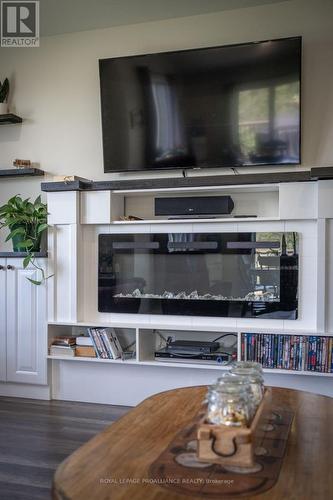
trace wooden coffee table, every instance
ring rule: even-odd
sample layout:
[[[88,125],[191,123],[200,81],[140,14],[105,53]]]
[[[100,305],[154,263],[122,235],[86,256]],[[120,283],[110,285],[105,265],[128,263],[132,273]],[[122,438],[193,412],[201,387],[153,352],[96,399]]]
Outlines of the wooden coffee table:
[[[108,499],[151,500],[187,500],[191,497],[196,498],[231,498],[216,487],[212,494],[198,485],[190,495],[181,487],[159,484],[155,472],[160,470],[163,476],[163,464],[159,465],[159,458],[168,447],[173,451],[172,444],[180,430],[188,426],[202,408],[202,403],[207,387],[193,387],[169,391],[150,397],[76,451],[59,466],[54,477],[53,496],[55,500],[104,500]],[[234,484],[247,484],[250,490],[242,496],[248,498],[278,500],[290,498],[304,500],[327,500],[333,496],[333,399],[304,392],[286,389],[272,388],[272,400],[274,405],[294,414],[292,424],[282,460],[282,466],[276,484],[265,492],[253,495],[249,485],[254,476],[233,475]],[[191,469],[184,469],[184,476],[191,482]],[[219,477],[231,478],[221,469]],[[233,494],[232,498],[242,497]],[[270,457],[264,459],[269,463]]]

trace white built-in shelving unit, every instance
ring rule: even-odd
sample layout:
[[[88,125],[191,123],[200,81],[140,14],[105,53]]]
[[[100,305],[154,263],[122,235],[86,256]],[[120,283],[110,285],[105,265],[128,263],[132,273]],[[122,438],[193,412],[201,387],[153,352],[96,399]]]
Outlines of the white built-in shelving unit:
[[[227,366],[200,363],[155,361],[154,354],[157,331],[165,335],[189,336],[211,340],[224,332],[237,333],[239,357],[241,333],[259,333],[293,335],[333,335],[333,266],[329,257],[333,254],[333,180],[319,181],[185,188],[50,192],[48,198],[49,222],[51,226],[49,238],[49,272],[56,276],[48,285],[49,304],[48,343],[55,334],[66,334],[88,327],[113,327],[136,340],[136,358],[125,361],[59,357],[49,357],[52,394],[54,398],[119,404],[135,404],[153,393],[181,386],[211,383]],[[98,313],[97,301],[98,235],[102,233],[163,233],[176,232],[237,232],[294,231],[299,234],[300,248],[299,283],[299,314],[297,320],[234,318],[222,318]],[[235,204],[233,216],[213,219],[167,219],[154,216],[154,198],[160,196],[173,196],[216,195],[231,195]],[[266,382],[271,385],[277,385],[333,395],[330,373],[271,369],[264,369]],[[124,216],[134,215],[143,219],[135,221],[121,220]]]
[[[296,333],[292,331],[286,331],[280,332],[275,329],[266,329],[256,328],[249,330],[242,330],[235,328],[226,328],[208,327],[204,330],[200,328],[191,327],[191,329],[175,329],[169,326],[155,324],[148,324],[134,327],[129,323],[111,323],[113,324],[101,323],[92,325],[84,322],[68,324],[51,322],[49,325],[49,345],[54,335],[59,335],[59,326],[63,335],[73,335],[78,328],[82,332],[89,327],[102,328],[112,328],[131,331],[135,340],[135,358],[131,359],[123,360],[60,356],[48,356],[48,359],[55,360],[81,362],[110,363],[131,364],[147,366],[166,366],[177,369],[182,368],[220,370],[228,370],[230,366],[226,363],[221,364],[203,361],[199,362],[184,361],[180,362],[155,360],[154,352],[158,347],[159,332],[165,338],[169,336],[185,340],[189,339],[196,340],[213,340],[217,337],[226,333],[234,333],[237,337],[236,344],[237,348],[237,359],[241,361],[241,352],[240,348],[241,336],[244,333],[262,333],[269,334],[302,335],[306,336],[319,334],[315,331],[303,330],[298,330]],[[328,373],[308,371],[265,368],[263,372],[289,375],[294,374],[298,375],[333,376],[333,373]],[[227,344],[235,343],[231,341],[232,337],[229,337]]]

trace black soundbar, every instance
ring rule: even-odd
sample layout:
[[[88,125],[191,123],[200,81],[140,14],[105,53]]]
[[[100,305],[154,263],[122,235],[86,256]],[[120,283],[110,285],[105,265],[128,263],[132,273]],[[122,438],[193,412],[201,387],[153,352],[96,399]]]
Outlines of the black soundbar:
[[[228,215],[232,212],[234,205],[232,198],[229,196],[198,196],[194,197],[173,197],[155,198],[155,216],[166,216],[170,217],[177,216],[185,216],[220,215]]]

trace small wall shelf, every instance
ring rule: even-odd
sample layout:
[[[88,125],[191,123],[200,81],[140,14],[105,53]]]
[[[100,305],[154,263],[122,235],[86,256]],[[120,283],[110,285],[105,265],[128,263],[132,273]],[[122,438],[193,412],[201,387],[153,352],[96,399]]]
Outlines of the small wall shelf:
[[[44,176],[44,171],[37,168],[24,168],[20,169],[12,168],[10,169],[1,169],[0,172],[0,177],[14,177],[33,176]]]
[[[27,256],[28,254],[25,252],[15,252],[11,251],[13,252],[0,252],[0,258],[23,258]],[[35,252],[35,254],[34,254],[36,258],[45,258],[48,256],[47,251],[43,251],[39,252]]]
[[[22,118],[14,114],[10,113],[6,114],[0,114],[0,125],[15,124],[22,123]]]

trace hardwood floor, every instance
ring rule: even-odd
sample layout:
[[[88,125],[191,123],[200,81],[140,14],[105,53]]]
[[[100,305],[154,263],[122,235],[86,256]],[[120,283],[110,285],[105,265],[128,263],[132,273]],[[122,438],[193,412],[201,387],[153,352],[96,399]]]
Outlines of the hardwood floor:
[[[84,403],[57,401],[46,401],[14,398],[0,397],[0,500],[43,500],[50,499],[51,484],[54,472],[59,463],[80,446],[105,427],[125,414],[130,408],[126,407]]]

